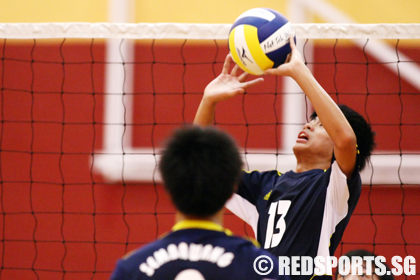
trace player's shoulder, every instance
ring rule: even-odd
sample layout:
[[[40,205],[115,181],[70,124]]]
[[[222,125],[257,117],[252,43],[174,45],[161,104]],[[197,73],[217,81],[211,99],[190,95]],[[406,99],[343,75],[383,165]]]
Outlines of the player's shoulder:
[[[121,261],[124,262],[128,263],[134,259],[138,260],[139,259],[145,258],[166,245],[162,240],[158,239],[158,240],[145,244],[145,245],[127,252],[124,256],[121,257]]]
[[[126,260],[133,258],[139,259],[148,257],[149,256],[163,248],[167,249],[168,245],[173,245],[180,246],[180,244],[185,244],[188,246],[191,244],[200,245],[199,239],[205,245],[211,245],[214,247],[218,246],[223,248],[232,250],[237,249],[253,251],[256,250],[260,250],[260,244],[255,239],[244,236],[239,236],[232,234],[229,230],[225,230],[225,232],[212,231],[197,229],[190,229],[187,233],[183,231],[176,232],[172,232],[163,238],[156,240],[141,247],[133,250],[124,255],[121,259]],[[194,234],[190,233],[194,230]]]
[[[279,179],[283,177],[281,172],[277,170],[273,170],[263,171],[255,170],[249,171],[243,170],[241,178],[241,184],[250,185],[274,185]]]
[[[137,279],[138,274],[140,273],[138,268],[139,264],[144,262],[148,256],[152,255],[154,251],[158,250],[160,247],[159,243],[162,241],[158,240],[151,243],[149,243],[139,248],[130,251],[123,256],[118,260],[115,268],[112,274],[110,279],[114,280],[127,279],[127,278],[132,279]]]
[[[176,231],[166,239],[153,242],[126,255],[118,264],[118,271],[125,275],[131,274],[152,276],[156,274],[161,266],[167,263],[166,270],[173,266],[177,266],[179,262],[191,261],[191,266],[201,271],[206,272],[209,268],[217,270],[218,275],[221,273],[237,273],[238,277],[231,279],[244,279],[243,276],[247,275],[248,279],[264,279],[254,271],[253,264],[258,258],[270,263],[273,267],[273,271],[267,279],[277,279],[278,264],[275,256],[260,248],[258,242],[250,238],[228,234],[222,232],[199,230]],[[156,267],[150,264],[158,264]],[[116,279],[125,279],[124,278],[114,278]]]
[[[276,177],[280,177],[282,174],[283,173],[277,170],[273,169],[271,170],[264,171],[256,170],[242,170],[243,175],[246,176],[261,176]]]

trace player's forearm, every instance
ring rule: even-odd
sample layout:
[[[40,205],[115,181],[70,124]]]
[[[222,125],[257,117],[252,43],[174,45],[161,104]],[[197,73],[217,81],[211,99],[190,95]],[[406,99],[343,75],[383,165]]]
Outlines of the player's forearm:
[[[195,116],[193,124],[201,126],[207,126],[212,124],[213,123],[216,107],[216,103],[213,103],[209,101],[204,96],[201,101]]]

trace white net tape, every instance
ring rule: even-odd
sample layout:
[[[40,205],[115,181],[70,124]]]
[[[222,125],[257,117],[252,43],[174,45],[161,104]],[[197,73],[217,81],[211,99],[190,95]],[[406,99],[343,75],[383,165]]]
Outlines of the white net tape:
[[[140,23],[136,24],[100,23],[4,23],[0,25],[0,38],[20,39],[37,38],[115,38],[140,39],[226,39],[231,26],[230,24],[194,24],[172,23]],[[355,39],[360,38],[383,39],[411,39],[420,38],[420,24],[293,24],[296,34],[299,38],[322,39],[332,38],[336,39]]]

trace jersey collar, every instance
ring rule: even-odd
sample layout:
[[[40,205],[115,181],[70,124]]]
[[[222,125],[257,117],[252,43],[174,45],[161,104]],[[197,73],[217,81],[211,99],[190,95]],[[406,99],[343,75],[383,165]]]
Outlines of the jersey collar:
[[[172,231],[176,231],[186,229],[201,229],[217,231],[223,232],[227,234],[228,235],[232,235],[231,231],[227,229],[225,229],[221,226],[215,223],[210,221],[200,220],[184,220],[177,223],[172,227]]]

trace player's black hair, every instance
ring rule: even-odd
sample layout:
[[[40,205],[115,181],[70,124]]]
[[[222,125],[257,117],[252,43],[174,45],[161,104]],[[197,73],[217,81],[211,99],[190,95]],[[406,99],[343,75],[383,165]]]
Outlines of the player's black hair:
[[[338,105],[344,115],[352,128],[356,136],[358,149],[360,158],[358,164],[359,164],[358,169],[360,172],[364,169],[371,155],[373,150],[376,145],[375,140],[375,133],[372,129],[370,124],[366,121],[364,117],[354,110],[345,105]],[[315,111],[311,114],[311,119],[316,119],[317,115]]]
[[[362,249],[358,249],[347,252],[346,254],[343,255],[349,257],[349,258],[351,262],[351,257],[355,256],[362,257],[362,258],[366,256],[372,256],[376,258],[378,256],[377,255],[369,251]],[[392,275],[391,270],[387,264],[385,263],[382,264],[386,267],[386,272],[383,276],[377,275],[380,280],[394,280],[394,276]],[[375,271],[376,265],[375,267],[375,262],[372,262],[372,273],[376,272]],[[338,275],[339,269],[337,269],[336,274],[336,279],[338,279]],[[389,276],[388,273],[388,272],[390,272]]]
[[[216,214],[219,210],[223,208],[226,202],[232,195],[236,189],[243,163],[237,147],[235,143],[231,137],[225,133],[213,127],[202,128],[197,126],[186,126],[186,127],[176,130],[167,143],[159,163],[159,167],[165,188],[169,194],[175,206],[181,213],[201,217],[207,217]]]

